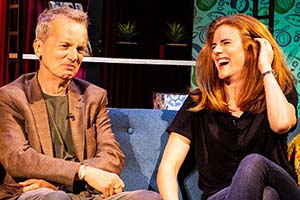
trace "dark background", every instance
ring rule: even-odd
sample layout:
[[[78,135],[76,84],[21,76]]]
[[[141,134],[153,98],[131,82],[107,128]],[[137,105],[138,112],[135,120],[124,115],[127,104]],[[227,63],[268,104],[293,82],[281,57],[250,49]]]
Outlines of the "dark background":
[[[193,23],[193,0],[154,0],[150,1],[132,0],[64,0],[64,2],[78,3],[82,3],[84,11],[88,13],[90,22],[89,29],[89,37],[92,50],[92,56],[97,57],[161,59],[191,60],[192,29]],[[154,92],[175,93],[186,93],[190,85],[190,66],[148,65],[93,63],[90,62],[82,64],[82,72],[79,77],[91,82],[107,90],[109,103],[109,107],[130,108],[153,108],[152,96]],[[1,14],[0,19],[2,26],[0,29],[0,46],[2,53],[0,59],[0,63],[4,67],[0,68],[1,86],[6,84],[14,80],[22,74],[38,70],[38,61],[34,60],[26,60],[22,59],[22,54],[34,54],[32,44],[35,37],[35,28],[38,16],[44,9],[48,7],[49,0],[11,0],[0,2],[0,8]],[[189,34],[189,36],[185,41],[186,47],[171,48],[164,45],[168,42],[163,32],[167,29],[166,24],[175,20],[181,23]],[[114,31],[118,22],[125,23],[130,20],[135,21],[138,33],[138,37],[136,39],[137,45],[130,45],[123,46],[117,45]],[[18,53],[18,58],[8,58],[9,53]],[[18,8],[10,6],[18,4]]]
[[[191,52],[193,17],[193,1],[169,0],[162,1],[158,0],[149,1],[129,0],[110,1],[110,5],[100,0],[90,0],[89,4],[88,13],[91,21],[90,32],[90,38],[93,49],[94,56],[155,59],[168,59],[191,60]],[[176,93],[187,93],[190,83],[190,66],[174,66],[111,64],[102,64],[88,63],[87,68],[86,79],[108,90],[110,107],[134,107],[153,108],[152,97],[153,92]],[[116,38],[112,34],[117,22],[125,23],[129,20],[136,21],[137,29],[139,34],[137,38],[138,45],[131,47],[120,47],[115,44]],[[186,40],[187,47],[180,47],[169,49],[165,46],[166,40],[165,36],[163,32],[166,28],[166,22],[170,22],[176,20],[184,25],[190,36]],[[161,55],[160,48],[162,44],[165,50],[163,58]]]

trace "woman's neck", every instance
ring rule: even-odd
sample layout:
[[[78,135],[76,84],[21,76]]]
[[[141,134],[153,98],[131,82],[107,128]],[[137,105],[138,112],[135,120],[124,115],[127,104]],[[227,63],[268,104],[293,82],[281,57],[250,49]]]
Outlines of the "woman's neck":
[[[242,85],[241,81],[235,81],[237,82],[232,82],[228,84],[228,82],[224,85],[225,89],[226,96],[227,100],[228,109],[230,114],[236,117],[240,117],[241,116],[243,112],[239,107],[238,103],[240,96]]]

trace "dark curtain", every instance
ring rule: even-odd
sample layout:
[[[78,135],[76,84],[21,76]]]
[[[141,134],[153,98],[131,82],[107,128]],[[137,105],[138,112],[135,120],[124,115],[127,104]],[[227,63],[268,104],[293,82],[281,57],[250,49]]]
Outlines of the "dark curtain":
[[[0,53],[1,51],[0,60],[0,87],[16,79],[19,75],[35,71],[38,69],[38,60],[23,60],[19,63],[17,59],[9,59],[9,53],[16,53],[19,51],[26,54],[35,54],[32,46],[35,36],[35,28],[37,21],[38,15],[46,8],[48,8],[48,0],[27,0],[25,1],[19,0],[21,4],[20,8],[22,17],[18,19],[18,12],[11,12],[11,16],[10,14],[9,1],[0,1],[0,9],[1,13],[0,18],[1,25],[0,32]],[[20,25],[19,34],[18,38],[10,36],[9,30],[11,25],[14,29],[19,20]],[[78,76],[80,78],[84,78],[85,74],[85,65],[83,65],[82,69],[79,71]],[[88,1],[82,0],[83,7],[86,12]],[[18,0],[15,0],[15,3],[18,3]],[[74,2],[82,2],[80,1],[71,1]],[[20,46],[18,46],[20,40]],[[11,24],[8,23],[11,21]]]
[[[100,51],[97,50],[95,56],[111,57],[157,59],[159,58],[159,49],[162,38],[162,26],[166,21],[166,15],[169,15],[169,9],[164,3],[159,0],[148,1],[132,0],[111,0],[103,2],[103,8],[101,9],[95,5],[89,9],[90,17],[99,16],[102,10],[103,17],[97,20],[103,19],[103,21],[98,21],[98,25],[102,27],[99,31],[95,31],[91,36],[102,34],[102,38]],[[122,64],[93,64],[89,63],[87,69],[87,80],[88,80],[104,88],[108,91],[109,106],[123,108],[153,108],[152,96],[154,92],[183,93],[188,91],[190,76],[190,70],[189,66],[168,66],[146,65]],[[137,38],[139,44],[135,45],[117,45],[114,35],[114,30],[117,22],[125,23],[129,20],[135,20],[139,34]],[[192,9],[189,15],[192,24]],[[174,5],[170,0],[168,5]],[[183,58],[189,60],[191,56]],[[185,8],[183,12],[188,11]],[[93,13],[98,12],[94,16]],[[177,17],[178,11],[175,15]]]
[[[114,38],[113,33],[114,27],[116,23],[120,18],[121,12],[123,10],[118,9],[122,4],[124,0],[113,0],[105,1],[101,0],[99,1],[91,0],[89,3],[88,12],[90,20],[89,32],[90,40],[92,45],[93,51],[93,56],[100,57],[115,57],[114,45]],[[109,106],[115,107],[119,107],[118,101],[120,100],[120,93],[119,93],[122,80],[120,80],[120,64],[93,63],[87,63],[87,70],[86,79],[91,82],[107,90],[108,94]],[[122,101],[125,97],[123,95]]]
[[[39,14],[48,6],[47,4],[47,0],[29,0],[27,1],[23,1],[23,11],[22,32],[21,32],[23,36],[22,39],[23,47],[22,52],[26,54],[34,54],[33,46],[32,45],[35,38],[35,28]],[[38,61],[28,60],[23,60],[22,67],[20,70],[20,74],[36,71],[38,68]]]
[[[9,39],[8,34],[7,34],[9,29],[8,18],[8,1],[0,1],[0,14],[1,12],[0,18],[0,22],[1,26],[0,31],[0,75],[0,82],[1,86],[9,82],[8,66],[9,66],[8,62],[8,58],[9,52],[8,53],[9,45]]]
[[[37,1],[35,0],[30,0],[26,1],[21,1],[20,14],[23,16],[19,19],[17,10],[13,11],[10,10],[8,1],[0,1],[0,8],[1,12],[0,19],[2,26],[0,30],[0,47],[1,53],[0,62],[1,66],[0,71],[0,82],[2,86],[14,80],[20,75],[24,73],[35,71],[37,68],[37,62],[33,61],[23,60],[19,63],[17,59],[9,59],[9,53],[18,53],[18,51],[25,53],[33,53],[32,43],[34,39],[35,35],[34,30],[38,16],[46,5],[46,0],[42,1],[42,0]],[[18,36],[10,35],[10,29],[14,31],[18,30],[16,25],[20,19],[19,23],[20,32],[19,30]],[[19,2],[16,0],[15,3]]]
[[[125,22],[128,20],[137,20],[136,12],[130,12],[135,2],[128,3],[128,1],[122,0],[111,0],[109,1],[102,1],[102,5],[99,1],[91,1],[88,12],[91,22],[91,29],[90,40],[93,41],[93,48],[94,56],[107,57],[132,58],[141,58],[143,51],[142,44],[121,47],[116,45],[116,39],[114,36],[114,32],[117,22]],[[88,80],[106,89],[108,93],[109,107],[145,107],[145,103],[144,99],[147,98],[143,93],[145,88],[143,88],[142,79],[145,67],[141,65],[115,64],[96,63],[89,63],[87,69],[87,80]],[[101,41],[99,46],[94,44],[98,42],[98,38]],[[94,28],[96,27],[101,27],[98,29]]]
[[[89,36],[93,52],[93,56],[98,57],[151,58],[159,59],[159,48],[162,40],[161,35],[162,26],[166,21],[166,15],[170,15],[170,8],[166,8],[160,0],[155,0],[146,2],[142,2],[138,0],[111,0],[107,1],[101,0],[72,0],[72,2],[81,2],[88,14],[90,19]],[[140,108],[152,108],[152,96],[153,92],[170,92],[177,93],[186,92],[189,85],[190,67],[174,66],[140,65],[118,64],[90,63],[83,63],[81,70],[78,75],[79,79],[80,77],[108,90],[109,107]],[[0,1],[1,14],[0,19],[3,25],[1,28],[0,39],[1,42],[0,47],[2,51],[0,59],[1,68],[0,73],[1,84],[3,85],[13,80],[18,76],[24,73],[35,71],[38,69],[38,61],[27,60],[23,60],[21,68],[18,69],[17,62],[13,62],[8,60],[9,41],[7,20],[8,16],[8,6],[7,1]],[[22,25],[22,52],[33,54],[32,44],[35,37],[34,31],[38,16],[44,8],[48,7],[48,0],[28,0],[23,2]],[[129,47],[122,47],[115,45],[114,30],[117,22],[126,22],[129,20],[135,20],[137,24],[137,31],[140,33],[138,37],[138,45]],[[188,18],[184,16],[182,17],[192,22],[192,9],[190,9]],[[183,3],[178,0],[179,7]],[[186,8],[181,11],[186,13]],[[178,16],[177,10],[174,16]],[[174,5],[173,0],[170,4]]]

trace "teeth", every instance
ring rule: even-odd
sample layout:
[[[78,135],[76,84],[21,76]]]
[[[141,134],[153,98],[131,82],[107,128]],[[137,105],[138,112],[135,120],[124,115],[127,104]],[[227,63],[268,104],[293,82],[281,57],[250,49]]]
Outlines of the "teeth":
[[[218,62],[219,64],[224,62],[228,62],[224,57],[223,59],[219,59]]]
[[[218,60],[218,64],[221,66],[228,64],[229,62],[227,59],[223,58]]]

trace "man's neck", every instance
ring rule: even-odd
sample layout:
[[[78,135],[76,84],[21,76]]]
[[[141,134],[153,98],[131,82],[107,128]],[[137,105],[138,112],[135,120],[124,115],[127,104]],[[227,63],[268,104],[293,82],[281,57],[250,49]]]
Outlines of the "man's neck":
[[[67,80],[63,80],[56,78],[46,78],[40,73],[38,73],[38,80],[40,85],[43,92],[44,93],[53,96],[63,96],[67,94],[68,87],[71,81],[71,79]]]

